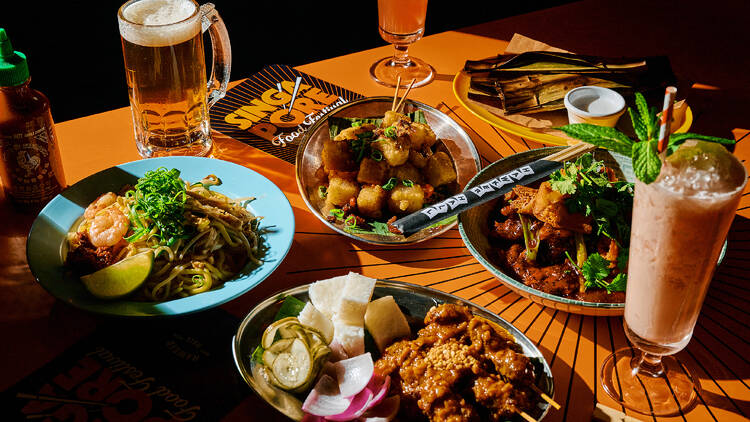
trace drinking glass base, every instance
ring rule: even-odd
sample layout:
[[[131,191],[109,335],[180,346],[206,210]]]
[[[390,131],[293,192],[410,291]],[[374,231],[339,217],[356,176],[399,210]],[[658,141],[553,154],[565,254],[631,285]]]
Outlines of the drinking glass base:
[[[433,68],[427,63],[420,59],[409,56],[407,64],[395,62],[392,57],[386,57],[374,63],[370,69],[370,75],[376,82],[389,87],[396,87],[399,74],[401,77],[401,87],[408,86],[413,78],[415,80],[413,87],[417,87],[425,85],[432,81],[435,73]]]
[[[145,143],[137,142],[137,147],[139,154],[144,158],[150,158],[166,156],[210,156],[213,144],[211,137],[208,137],[203,137],[193,142],[170,146],[161,146],[150,143]]]
[[[627,408],[646,415],[661,416],[675,415],[686,412],[696,405],[697,395],[700,384],[678,360],[671,356],[665,356],[661,358],[661,364],[656,366],[650,366],[642,360],[642,352],[632,348],[623,348],[610,355],[604,360],[601,370],[601,383],[606,393],[617,402]]]

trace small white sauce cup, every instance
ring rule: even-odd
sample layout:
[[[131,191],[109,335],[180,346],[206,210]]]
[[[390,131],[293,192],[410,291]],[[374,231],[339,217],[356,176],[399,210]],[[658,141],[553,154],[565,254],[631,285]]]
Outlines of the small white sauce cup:
[[[625,100],[620,94],[611,89],[595,86],[582,86],[573,89],[567,92],[564,98],[564,104],[568,112],[568,117],[569,123],[587,123],[602,126],[611,127],[615,126],[619,118],[625,112]]]

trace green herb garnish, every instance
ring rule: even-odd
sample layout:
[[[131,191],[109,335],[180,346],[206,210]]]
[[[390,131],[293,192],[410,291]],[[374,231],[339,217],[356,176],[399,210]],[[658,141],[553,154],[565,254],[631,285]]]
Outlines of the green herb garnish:
[[[407,187],[412,187],[414,185],[413,181],[406,179],[404,180],[402,180],[402,184]]]
[[[335,209],[331,209],[329,212],[330,215],[335,217],[338,219],[343,219],[345,214],[343,210],[334,208]]]
[[[611,274],[610,265],[610,261],[604,258],[599,253],[595,253],[590,255],[581,268],[581,272],[585,280],[585,286],[588,288],[601,288],[605,289],[610,293],[616,291],[625,291],[627,279],[626,274],[622,273],[616,275],[614,279],[608,283],[605,279]]]
[[[358,234],[375,234],[385,236],[395,236],[395,234],[391,233],[386,223],[376,221],[366,224],[372,227],[372,229],[368,229],[357,226],[345,226],[343,229],[351,233]]]
[[[381,151],[380,150],[372,149],[370,155],[370,157],[374,160],[379,162],[383,160],[384,157],[383,156]]]
[[[522,225],[522,228],[525,246],[525,260],[528,262],[533,264],[536,260],[540,243],[539,232],[532,233],[530,227],[531,221],[524,215],[519,213],[518,216]]]
[[[603,162],[594,160],[592,154],[584,154],[574,162],[567,162],[563,165],[563,169],[553,172],[550,176],[550,186],[559,193],[571,195],[565,200],[566,207],[570,213],[579,213],[592,218],[597,235],[603,235],[621,242],[626,246],[630,237],[630,216],[632,211],[633,191],[633,184],[622,181],[610,182]]]
[[[395,139],[397,136],[396,128],[394,126],[390,126],[386,128],[385,128],[384,132],[383,132],[385,136],[390,138]]]
[[[344,222],[344,226],[352,228],[357,226],[357,221],[355,216],[353,215],[349,215]]]
[[[398,179],[394,177],[393,177],[389,179],[386,184],[382,185],[382,188],[385,190],[392,190],[395,186],[398,181]]]
[[[326,198],[327,196],[327,189],[326,187],[321,185],[321,186],[318,187],[318,193],[321,199],[322,198]]]
[[[661,163],[657,150],[659,122],[656,107],[648,107],[644,96],[640,93],[635,93],[636,111],[628,106],[628,112],[637,137],[636,141],[631,140],[627,135],[614,128],[605,127],[584,123],[569,124],[559,128],[570,137],[629,156],[632,160],[634,172],[637,178],[648,185],[658,177],[661,167]],[[691,133],[670,134],[666,154],[671,155],[686,139],[695,139],[729,145],[734,144],[735,140]]]
[[[129,213],[135,234],[125,239],[132,243],[151,231],[148,224],[141,220],[141,215],[136,211],[140,210],[157,227],[156,237],[167,245],[172,245],[177,239],[187,237],[184,225],[184,208],[187,197],[185,184],[179,177],[181,172],[176,169],[168,170],[162,167],[148,172],[136,183],[134,189],[126,193],[135,199]]]
[[[351,141],[350,144],[352,151],[355,155],[355,160],[359,163],[364,157],[370,153],[370,144],[372,141],[374,135],[372,131],[357,134],[357,139]]]
[[[304,307],[306,303],[292,296],[286,296],[283,301],[281,306],[275,316],[273,321],[277,321],[289,317],[297,317],[300,313]]]

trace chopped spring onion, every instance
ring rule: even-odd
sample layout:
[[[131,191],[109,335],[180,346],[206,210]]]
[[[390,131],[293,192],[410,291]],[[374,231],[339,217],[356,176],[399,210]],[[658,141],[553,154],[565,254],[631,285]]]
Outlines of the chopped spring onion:
[[[329,214],[339,219],[343,219],[345,214],[343,210],[339,209],[331,209],[329,212]]]
[[[389,179],[386,184],[381,187],[385,190],[392,190],[395,186],[398,180],[394,177],[393,177]]]

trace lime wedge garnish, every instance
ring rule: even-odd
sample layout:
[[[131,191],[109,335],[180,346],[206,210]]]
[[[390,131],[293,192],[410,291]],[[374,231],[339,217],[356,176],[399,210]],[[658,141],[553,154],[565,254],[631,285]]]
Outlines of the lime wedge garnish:
[[[97,298],[110,300],[123,297],[133,292],[140,287],[150,274],[153,264],[154,255],[152,251],[148,251],[124,259],[114,264],[88,275],[82,276],[81,279],[87,289]]]

